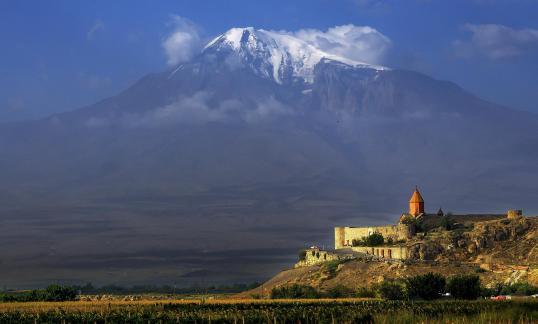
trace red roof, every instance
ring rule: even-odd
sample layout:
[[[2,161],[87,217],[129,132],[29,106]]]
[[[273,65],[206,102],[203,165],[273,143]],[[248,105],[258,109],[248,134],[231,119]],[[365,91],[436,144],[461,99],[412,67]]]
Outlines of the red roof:
[[[424,201],[417,187],[413,193],[411,198],[409,202],[412,203],[424,203]]]

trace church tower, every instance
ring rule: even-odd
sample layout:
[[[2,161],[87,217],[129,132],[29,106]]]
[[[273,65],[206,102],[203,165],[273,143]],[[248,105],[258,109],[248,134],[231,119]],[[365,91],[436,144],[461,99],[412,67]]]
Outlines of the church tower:
[[[410,214],[416,217],[417,216],[424,213],[424,201],[418,189],[418,187],[417,186],[415,190],[413,193],[409,202],[409,214]]]

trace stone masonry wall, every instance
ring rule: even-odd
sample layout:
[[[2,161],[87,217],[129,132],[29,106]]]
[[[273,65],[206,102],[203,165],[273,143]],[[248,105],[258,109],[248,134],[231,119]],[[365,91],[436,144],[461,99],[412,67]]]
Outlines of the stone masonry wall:
[[[383,235],[385,239],[391,238],[393,241],[406,240],[414,234],[411,225],[400,224],[396,225],[367,227],[335,227],[335,249],[340,249],[346,247],[351,247],[354,239],[359,240],[374,233],[378,233]]]
[[[341,258],[336,254],[328,251],[324,251],[316,248],[314,248],[304,250],[306,253],[304,259],[299,261],[294,267],[296,268],[305,266],[309,266],[329,261],[338,260]]]
[[[405,260],[409,258],[408,248],[405,246],[401,246],[395,245],[397,246],[389,246],[367,247],[352,247],[352,251],[364,253],[382,258],[388,259],[392,259]]]

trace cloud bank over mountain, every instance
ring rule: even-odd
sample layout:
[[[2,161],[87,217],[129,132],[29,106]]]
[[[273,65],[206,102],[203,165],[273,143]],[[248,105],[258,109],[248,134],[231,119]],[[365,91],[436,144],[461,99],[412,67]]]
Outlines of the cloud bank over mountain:
[[[467,24],[462,28],[471,34],[469,40],[455,40],[453,44],[457,56],[467,58],[479,55],[493,60],[504,59],[509,59],[527,54],[538,53],[538,30],[530,28],[515,29],[501,24]]]
[[[200,125],[217,122],[230,124],[243,123],[254,123],[272,120],[274,118],[295,113],[292,109],[271,96],[253,103],[248,104],[237,99],[216,100],[213,93],[206,91],[198,91],[194,95],[181,97],[172,103],[143,113],[132,113],[124,112],[116,115],[112,114],[104,117],[90,117],[86,122],[86,126],[90,128],[109,127],[136,128],[155,128],[178,125]]]
[[[333,27],[323,31],[315,29],[303,29],[293,32],[293,35],[326,52],[347,58],[352,60],[361,61],[372,64],[382,64],[385,56],[391,45],[391,40],[380,32],[373,28],[368,26],[356,26],[352,24],[348,24]]]
[[[163,41],[162,45],[167,58],[167,64],[172,66],[190,60],[199,50],[202,44],[199,27],[194,24],[193,22],[186,18],[175,15],[172,18],[173,32]]]

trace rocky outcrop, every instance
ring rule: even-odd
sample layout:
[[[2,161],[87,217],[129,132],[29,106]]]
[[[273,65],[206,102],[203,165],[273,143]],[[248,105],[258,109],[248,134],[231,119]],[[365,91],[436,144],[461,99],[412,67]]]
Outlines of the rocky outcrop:
[[[409,242],[410,253],[413,259],[418,260],[477,262],[487,256],[491,262],[507,264],[538,263],[538,250],[533,249],[538,243],[538,218],[512,217],[514,218],[471,223],[469,226],[450,231],[439,228],[426,233],[423,237],[418,237]]]
[[[326,263],[284,271],[266,283],[260,288],[242,294],[243,297],[263,293],[268,294],[273,287],[296,283],[310,285],[323,291],[338,285],[343,285],[352,288],[364,287],[383,280],[390,280],[430,272],[437,272],[447,276],[474,273],[479,275],[484,285],[492,286],[499,282],[508,284],[525,281],[538,286],[538,218],[512,217],[514,218],[471,223],[471,226],[463,227],[452,230],[437,229],[418,235],[407,243],[410,259],[405,261],[387,260],[380,258],[360,258],[339,260],[340,264],[335,267]]]

